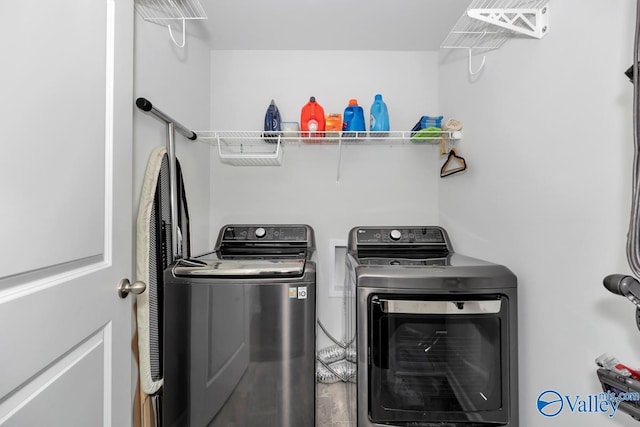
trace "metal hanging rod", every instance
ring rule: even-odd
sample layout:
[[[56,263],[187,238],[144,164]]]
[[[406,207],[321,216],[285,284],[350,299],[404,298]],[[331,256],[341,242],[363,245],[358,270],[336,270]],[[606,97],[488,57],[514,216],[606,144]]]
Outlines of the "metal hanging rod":
[[[193,140],[197,140],[197,134],[184,126],[163,112],[154,107],[150,101],[145,98],[141,97],[136,100],[136,106],[143,111],[151,113],[161,120],[167,124],[172,123],[176,130],[188,139]]]
[[[173,260],[181,258],[181,239],[177,229],[178,217],[177,202],[178,198],[177,189],[177,185],[175,143],[175,131],[177,131],[190,140],[197,140],[197,134],[179,123],[175,120],[161,111],[153,107],[152,103],[144,98],[141,97],[136,100],[136,105],[139,109],[152,114],[164,122],[167,126],[167,141],[166,145],[169,163],[169,185],[170,199],[171,221],[171,250]]]

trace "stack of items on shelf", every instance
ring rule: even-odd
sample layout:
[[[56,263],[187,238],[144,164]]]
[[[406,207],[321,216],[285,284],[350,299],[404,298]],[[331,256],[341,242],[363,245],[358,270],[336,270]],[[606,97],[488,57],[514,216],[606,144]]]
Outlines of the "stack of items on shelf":
[[[306,104],[302,107],[299,122],[286,121],[281,123],[279,111],[273,100],[269,106],[265,115],[264,132],[281,132],[284,137],[296,137],[298,133],[303,138],[314,138],[323,137],[333,132],[338,136],[340,132],[347,132],[351,135],[356,136],[365,135],[367,131],[364,110],[358,103],[357,99],[350,99],[348,104],[343,113],[325,113],[324,109],[317,101],[313,95]],[[380,94],[376,94],[370,109],[369,120],[369,128],[373,136],[385,136],[390,129],[388,109]],[[265,140],[272,143],[271,133],[265,134]]]

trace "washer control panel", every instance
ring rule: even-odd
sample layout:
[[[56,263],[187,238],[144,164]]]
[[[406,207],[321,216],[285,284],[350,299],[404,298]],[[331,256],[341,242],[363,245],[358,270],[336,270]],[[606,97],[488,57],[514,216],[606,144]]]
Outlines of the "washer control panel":
[[[214,250],[220,259],[310,259],[315,252],[315,242],[314,231],[310,226],[303,224],[227,224],[221,228]]]
[[[308,239],[307,228],[303,226],[258,225],[234,225],[225,227],[222,236],[222,241],[231,241],[236,242],[243,241],[248,242],[252,241],[287,242],[306,242]]]
[[[369,228],[359,228],[356,234],[357,244],[391,244],[395,243],[408,244],[416,243],[419,244],[446,244],[447,242],[442,229],[438,227],[410,227],[404,228],[382,227],[373,227]]]

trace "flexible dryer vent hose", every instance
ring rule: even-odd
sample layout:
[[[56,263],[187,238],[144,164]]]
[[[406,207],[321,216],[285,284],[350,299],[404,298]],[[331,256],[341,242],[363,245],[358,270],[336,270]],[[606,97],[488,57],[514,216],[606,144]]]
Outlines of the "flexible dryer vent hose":
[[[355,382],[356,364],[345,360],[341,360],[327,365],[320,363],[317,368],[316,375],[317,381],[320,383],[328,384],[340,382]]]
[[[347,343],[341,342],[332,336],[326,329],[319,319],[318,324],[322,330],[335,344],[317,351],[316,358],[318,362],[316,370],[316,378],[317,382],[329,384],[339,382],[355,381],[356,365],[356,353],[355,349],[352,345],[355,339],[355,337]]]

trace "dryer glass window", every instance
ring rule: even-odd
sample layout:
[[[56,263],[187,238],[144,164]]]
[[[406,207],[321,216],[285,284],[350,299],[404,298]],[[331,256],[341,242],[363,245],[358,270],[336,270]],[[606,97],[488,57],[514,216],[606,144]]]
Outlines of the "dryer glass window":
[[[496,296],[460,298],[455,300],[424,297],[381,296],[370,297],[369,312],[370,319],[369,414],[373,422],[491,422],[502,421],[507,417],[503,407],[503,396],[507,394],[507,331],[506,327],[507,301],[505,297]]]

